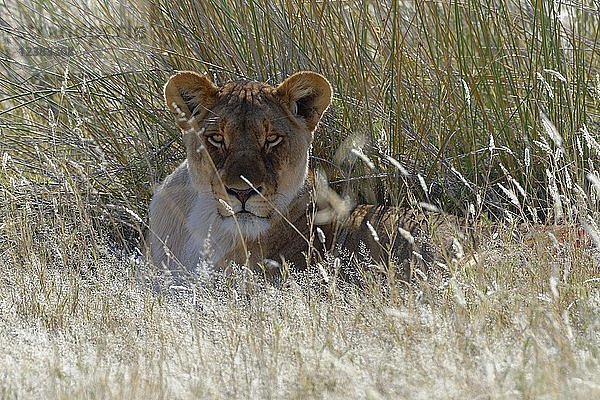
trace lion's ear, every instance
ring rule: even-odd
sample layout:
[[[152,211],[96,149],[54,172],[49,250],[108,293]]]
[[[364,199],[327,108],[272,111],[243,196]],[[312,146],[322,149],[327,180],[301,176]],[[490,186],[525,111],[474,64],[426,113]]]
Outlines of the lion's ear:
[[[332,95],[332,89],[330,84],[326,78],[319,74],[312,72],[305,71],[293,74],[285,80],[276,88],[276,92],[294,115],[304,119],[309,130],[314,131],[324,112],[330,104]]]
[[[169,79],[164,88],[164,93],[166,104],[173,113],[180,128],[185,130],[190,128],[189,120],[193,117],[202,119],[212,107],[216,98],[218,88],[206,77],[191,71],[183,71],[174,75]]]

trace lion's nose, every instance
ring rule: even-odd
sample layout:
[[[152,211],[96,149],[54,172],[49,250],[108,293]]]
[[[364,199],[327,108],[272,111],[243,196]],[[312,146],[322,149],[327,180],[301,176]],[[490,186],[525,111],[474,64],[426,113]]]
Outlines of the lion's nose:
[[[257,187],[256,189],[252,188],[240,190],[240,189],[231,188],[227,187],[226,192],[230,195],[235,197],[241,202],[242,206],[242,208],[244,208],[246,201],[252,196],[258,193],[257,192],[261,192],[262,187]]]

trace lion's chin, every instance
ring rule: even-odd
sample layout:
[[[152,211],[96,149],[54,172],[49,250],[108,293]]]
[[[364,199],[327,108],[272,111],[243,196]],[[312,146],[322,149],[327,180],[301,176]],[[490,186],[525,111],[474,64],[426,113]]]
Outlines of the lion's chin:
[[[258,216],[249,212],[239,212],[231,216],[223,217],[223,227],[236,236],[241,233],[242,237],[249,240],[255,240],[267,232],[270,226],[270,219],[268,218]]]

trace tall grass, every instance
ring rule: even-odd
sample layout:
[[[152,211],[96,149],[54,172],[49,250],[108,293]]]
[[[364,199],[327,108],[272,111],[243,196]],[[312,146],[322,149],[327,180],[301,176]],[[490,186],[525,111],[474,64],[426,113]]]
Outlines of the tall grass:
[[[592,398],[598,395],[598,261],[600,190],[600,90],[599,11],[597,2],[499,1],[220,1],[141,2],[3,1],[0,16],[0,333],[0,393],[2,397],[111,398],[283,397],[536,398]],[[405,205],[421,201],[436,203],[449,211],[521,221],[578,223],[588,232],[534,229],[524,242],[517,230],[501,229],[484,241],[478,261],[453,265],[451,282],[410,287],[339,288],[335,282],[315,287],[296,276],[288,287],[277,289],[256,283],[193,287],[195,291],[163,296],[152,290],[153,269],[139,259],[151,189],[185,157],[181,138],[161,99],[162,86],[169,75],[181,68],[206,72],[218,83],[243,77],[276,83],[298,69],[316,70],[329,78],[335,90],[334,101],[317,134],[311,164],[326,171],[333,188],[360,201]],[[411,174],[402,174],[398,162]]]
[[[430,179],[459,181],[455,168],[473,185],[456,195],[485,195],[498,189],[496,184],[516,179],[528,197],[523,201],[543,217],[549,204],[547,191],[538,189],[547,185],[546,166],[551,162],[546,151],[535,143],[548,136],[541,125],[541,115],[547,115],[564,139],[565,160],[574,182],[587,188],[585,161],[595,156],[590,143],[578,153],[576,143],[584,143],[582,130],[598,124],[598,98],[595,80],[598,73],[598,21],[592,3],[579,5],[501,1],[491,5],[475,2],[309,2],[299,7],[293,3],[251,2],[236,4],[225,2],[184,3],[178,7],[159,2],[149,6],[153,32],[175,68],[189,68],[190,62],[201,70],[209,72],[222,81],[242,76],[276,82],[297,69],[316,69],[331,78],[337,94],[331,118],[327,121],[320,143],[340,143],[351,137],[377,159],[377,171],[366,171],[364,166],[343,154],[344,164],[327,169],[333,179],[340,180],[384,172],[390,176],[385,180],[360,180],[351,188],[366,200],[401,202],[404,194],[393,166],[386,165],[384,154],[411,161]],[[317,157],[332,158],[328,145],[325,151],[317,149]]]
[[[519,217],[553,217],[547,168],[556,182],[560,197],[572,198],[574,183],[589,195],[589,173],[597,177],[598,83],[598,18],[594,3],[515,2],[506,0],[487,5],[479,2],[306,2],[301,5],[291,2],[152,2],[137,8],[98,3],[89,5],[40,2],[8,3],[4,31],[2,123],[5,150],[38,177],[57,180],[50,169],[40,167],[39,151],[79,163],[103,203],[126,204],[143,217],[152,185],[164,177],[182,157],[181,141],[162,104],[160,92],[166,77],[176,69],[193,69],[208,73],[218,82],[244,77],[276,83],[299,68],[323,72],[332,82],[337,96],[317,138],[314,164],[323,166],[339,191],[347,189],[361,200],[400,204],[406,201],[406,187],[386,156],[396,158],[425,177],[427,184],[443,182],[435,188],[453,188],[441,199],[456,213],[481,196],[495,213],[509,212]],[[72,49],[70,57],[19,55],[20,49]],[[372,171],[347,149],[358,146],[376,162]],[[527,213],[521,216],[499,184],[513,192]],[[82,171],[71,164],[57,167],[76,175]],[[547,134],[556,128],[560,142]]]

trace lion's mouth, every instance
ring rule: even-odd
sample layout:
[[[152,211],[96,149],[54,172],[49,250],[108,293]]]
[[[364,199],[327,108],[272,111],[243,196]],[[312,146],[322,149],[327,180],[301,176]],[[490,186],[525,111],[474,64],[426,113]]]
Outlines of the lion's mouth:
[[[235,218],[239,220],[260,219],[268,219],[268,217],[255,214],[249,211],[244,209],[237,212],[233,214],[226,216],[226,218]]]
[[[261,209],[261,207],[255,207],[246,203],[244,204],[231,204],[227,202],[223,199],[217,199],[222,207],[218,207],[220,213],[222,217],[226,219],[232,217],[239,219],[245,220],[258,219],[269,219],[269,215],[262,215],[264,214]]]

